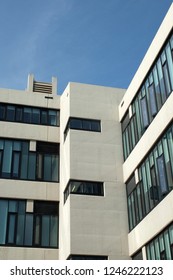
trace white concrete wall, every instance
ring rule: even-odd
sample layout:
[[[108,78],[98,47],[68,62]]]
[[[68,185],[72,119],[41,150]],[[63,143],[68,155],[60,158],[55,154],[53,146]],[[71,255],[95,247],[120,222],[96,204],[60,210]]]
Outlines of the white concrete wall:
[[[104,197],[97,197],[71,194],[61,209],[64,214],[65,219],[63,228],[69,231],[69,235],[65,231],[65,237],[62,237],[62,248],[60,248],[60,258],[66,258],[71,254],[107,255],[111,259],[128,259],[128,254],[127,233],[128,231],[125,187],[123,183],[122,166],[123,161],[122,156],[121,131],[119,122],[118,109],[118,105],[125,91],[121,89],[108,88],[98,86],[70,83],[67,91],[62,95],[63,109],[70,112],[64,112],[61,106],[61,118],[67,122],[69,116],[101,120],[101,133],[75,130],[69,130],[67,137],[63,145],[61,156],[64,155],[67,169],[63,177],[63,185],[61,185],[61,196],[69,179],[103,181],[104,185],[105,193]],[[67,165],[68,159],[71,165]]]

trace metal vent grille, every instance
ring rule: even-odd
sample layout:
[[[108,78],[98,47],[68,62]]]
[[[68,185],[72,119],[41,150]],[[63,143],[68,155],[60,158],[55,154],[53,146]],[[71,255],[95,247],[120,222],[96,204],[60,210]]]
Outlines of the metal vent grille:
[[[48,83],[46,83],[38,82],[34,81],[33,86],[33,91],[36,92],[50,94],[52,94],[52,84]]]

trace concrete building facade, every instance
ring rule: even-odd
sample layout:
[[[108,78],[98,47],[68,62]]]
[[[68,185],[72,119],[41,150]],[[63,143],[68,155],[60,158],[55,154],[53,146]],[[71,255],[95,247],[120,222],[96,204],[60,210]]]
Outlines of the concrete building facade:
[[[112,260],[119,259],[123,260],[132,259],[173,259],[173,127],[172,123],[173,115],[172,107],[173,75],[173,4],[169,10],[142,62],[127,90],[115,88],[75,83],[69,83],[61,96],[57,94],[57,80],[53,77],[51,83],[36,82],[33,75],[29,75],[27,90],[18,90],[0,89],[0,146],[0,259],[45,259],[74,260],[83,259]]]

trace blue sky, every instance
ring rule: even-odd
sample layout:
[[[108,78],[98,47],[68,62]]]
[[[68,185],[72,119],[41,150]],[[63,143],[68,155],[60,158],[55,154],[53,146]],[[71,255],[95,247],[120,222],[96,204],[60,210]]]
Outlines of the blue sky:
[[[27,77],[29,73],[33,73],[36,80],[41,81],[50,82],[52,76],[58,77],[58,92],[62,93],[69,81],[102,85],[114,87],[127,88],[141,61],[173,0],[48,0],[0,0],[0,88],[26,89]]]

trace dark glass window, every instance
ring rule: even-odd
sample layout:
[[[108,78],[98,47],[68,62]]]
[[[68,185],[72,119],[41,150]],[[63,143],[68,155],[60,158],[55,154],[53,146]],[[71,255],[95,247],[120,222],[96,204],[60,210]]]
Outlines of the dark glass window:
[[[0,225],[1,223],[0,232],[0,245],[38,247],[58,248],[58,225],[59,207],[58,202],[40,201],[34,201],[34,213],[26,213],[26,200],[14,200],[0,199]]]
[[[19,105],[11,105],[0,103],[0,120],[6,121],[17,122],[28,123],[41,125],[58,126],[59,126],[60,122],[59,117],[60,119],[60,115],[59,110],[50,109],[44,108],[40,108],[25,106],[26,107]]]
[[[4,120],[5,118],[5,108],[6,110],[5,105],[1,104],[0,104],[0,120]]]
[[[31,108],[25,107],[24,110],[23,114],[23,118],[25,123],[31,123]]]
[[[100,120],[86,119],[79,118],[75,118],[71,117],[68,122],[64,132],[64,138],[66,138],[67,134],[69,129],[84,130],[88,131],[101,132],[101,124]]]
[[[33,108],[32,111],[32,118],[31,122],[34,124],[40,124],[40,110],[36,108]]]
[[[18,179],[33,180],[37,180],[55,182],[59,181],[59,145],[55,143],[40,142],[39,140],[37,143],[37,147],[36,152],[29,151],[29,141],[10,140],[4,139],[0,139],[0,178]]]
[[[6,120],[10,121],[14,121],[15,119],[15,107],[11,105],[8,105],[6,109]]]
[[[66,201],[70,193],[72,194],[76,194],[89,195],[102,196],[104,195],[104,191],[103,184],[102,182],[98,182],[84,181],[70,180],[70,182],[68,184],[64,193],[64,202]]]

